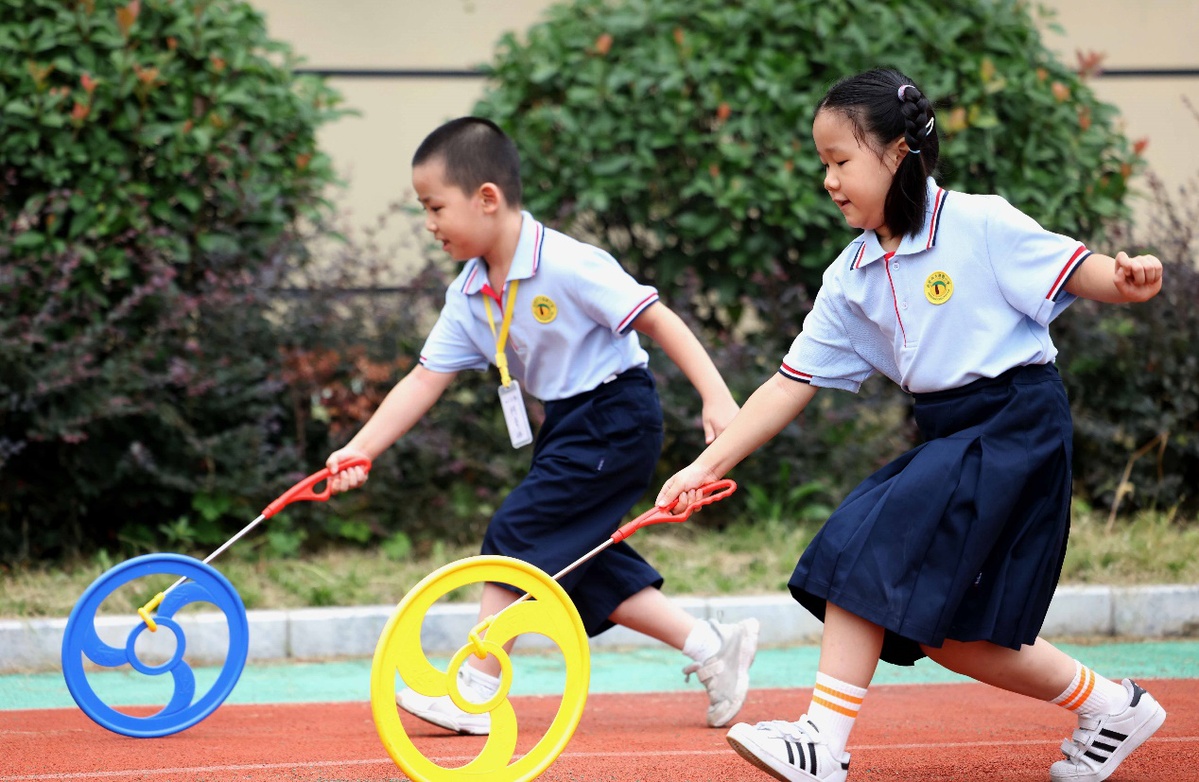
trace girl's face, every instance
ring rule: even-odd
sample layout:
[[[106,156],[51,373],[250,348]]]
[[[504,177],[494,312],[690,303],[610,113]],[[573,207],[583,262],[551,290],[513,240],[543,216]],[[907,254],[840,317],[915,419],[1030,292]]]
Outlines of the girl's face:
[[[891,238],[884,219],[884,206],[895,172],[907,149],[902,137],[879,149],[864,143],[856,136],[853,122],[842,112],[835,109],[820,109],[813,123],[813,138],[820,159],[825,168],[824,187],[851,227],[866,230],[874,230],[884,243]]]

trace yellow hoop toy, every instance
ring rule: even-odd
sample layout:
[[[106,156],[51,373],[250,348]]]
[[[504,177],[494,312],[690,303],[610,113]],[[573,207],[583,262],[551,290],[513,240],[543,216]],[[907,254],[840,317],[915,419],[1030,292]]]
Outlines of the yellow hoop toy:
[[[665,522],[681,523],[697,510],[732,494],[737,488],[733,481],[724,479],[700,487],[700,497],[678,513],[655,507],[617,529],[608,539],[551,577],[534,565],[504,556],[476,556],[450,563],[426,577],[404,597],[384,629],[375,650],[371,673],[371,708],[376,728],[390,757],[415,782],[457,782],[461,780],[485,780],[489,782],[525,782],[539,776],[565,748],[580,720],[589,689],[589,642],[577,609],[557,580],[608,547],[627,538],[642,527]],[[545,735],[520,759],[511,763],[517,741],[516,713],[507,698],[512,678],[511,660],[502,646],[526,632],[545,636],[559,647],[566,664],[565,690],[558,711]],[[429,697],[449,696],[460,709],[473,714],[491,713],[490,733],[481,753],[462,768],[445,768],[424,757],[404,731],[395,700],[396,673],[413,691]],[[424,654],[420,639],[424,616],[437,600],[459,587],[482,582],[505,583],[525,592],[521,598],[474,627],[445,672],[434,667]],[[498,693],[481,705],[465,698],[457,688],[457,672],[469,655],[497,657],[501,669]]]
[[[521,782],[537,778],[565,748],[581,719],[589,688],[589,648],[587,635],[575,606],[560,584],[539,568],[516,559],[499,556],[476,556],[449,563],[426,577],[404,597],[381,634],[372,663],[370,692],[373,720],[390,758],[415,782],[449,782],[486,779],[490,782]],[[513,763],[518,731],[515,711],[507,698],[512,678],[511,661],[502,646],[525,632],[544,635],[559,647],[565,661],[565,686],[559,709],[544,736],[524,755]],[[479,756],[460,768],[444,768],[425,757],[405,733],[395,701],[397,672],[413,691],[432,697],[447,695],[467,713],[491,713],[491,731]],[[506,583],[528,593],[529,599],[514,604],[480,625],[486,628],[486,639],[479,639],[477,626],[466,644],[454,655],[447,671],[438,670],[427,658],[421,644],[421,627],[426,613],[439,598],[460,587],[480,582]],[[482,705],[466,699],[457,688],[456,672],[469,655],[494,655],[501,664],[501,685],[495,696]]]

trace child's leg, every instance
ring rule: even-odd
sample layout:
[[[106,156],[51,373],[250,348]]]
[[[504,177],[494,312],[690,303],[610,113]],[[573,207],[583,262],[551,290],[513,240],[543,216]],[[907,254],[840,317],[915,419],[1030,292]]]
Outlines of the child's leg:
[[[1078,718],[1078,729],[1061,745],[1065,759],[1052,764],[1050,779],[1061,782],[1095,782],[1108,778],[1128,755],[1153,734],[1164,722],[1166,713],[1154,699],[1134,682],[1126,679],[1120,684],[1099,675],[1039,637],[1034,644],[1012,650],[985,642],[946,642],[942,649],[925,648],[931,659],[945,667],[996,687],[1049,702],[1074,712]]]
[[[519,599],[519,595],[510,590],[492,583],[484,583],[479,610],[479,621],[495,615]],[[498,678],[501,672],[499,661],[491,654],[481,660],[473,654],[467,657],[466,664],[478,671],[482,672],[496,679],[495,688],[483,687],[491,691],[483,693],[489,696],[498,689]],[[511,653],[515,643],[515,638],[504,644],[505,651]],[[484,679],[485,684],[491,684],[488,680]]]
[[[815,723],[834,756],[840,756],[846,746],[860,707],[877,667],[884,636],[884,628],[830,603],[826,605],[825,627],[822,637],[816,684],[805,717]]]
[[[883,628],[830,603],[826,607],[825,624],[821,642],[821,651],[818,666],[819,672],[860,687],[868,687],[876,670],[882,648],[884,633]]]
[[[608,617],[612,622],[642,633],[680,650],[695,662],[684,668],[684,674],[696,673],[709,695],[707,722],[710,727],[720,727],[729,723],[743,705],[749,689],[749,669],[755,657],[759,627],[757,619],[747,619],[732,625],[697,620],[654,587],[646,587],[621,602]]]
[[[658,588],[646,587],[625,600],[608,617],[617,624],[647,635],[676,649],[682,650],[688,637],[698,624],[697,620],[669,599]]]
[[[780,721],[735,725],[728,734],[728,742],[745,759],[779,779],[824,782],[840,782],[846,779],[849,761],[845,746],[867,688],[874,674],[883,647],[884,629],[832,604],[827,604],[816,684],[807,712],[795,722]]]
[[[1076,661],[1043,639],[1038,638],[1034,644],[1014,650],[986,642],[960,642],[947,640],[942,648],[922,647],[923,651],[934,661],[945,668],[998,688],[1046,701],[1052,700],[1062,693],[1076,673]],[[1122,691],[1119,685],[1109,681],[1112,686]]]

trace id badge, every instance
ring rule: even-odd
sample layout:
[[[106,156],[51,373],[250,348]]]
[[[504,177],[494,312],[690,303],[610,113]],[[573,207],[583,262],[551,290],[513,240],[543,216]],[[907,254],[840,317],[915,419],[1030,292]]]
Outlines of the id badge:
[[[518,381],[513,379],[508,386],[499,386],[498,391],[504,416],[513,448],[519,448],[534,442],[523,397]]]

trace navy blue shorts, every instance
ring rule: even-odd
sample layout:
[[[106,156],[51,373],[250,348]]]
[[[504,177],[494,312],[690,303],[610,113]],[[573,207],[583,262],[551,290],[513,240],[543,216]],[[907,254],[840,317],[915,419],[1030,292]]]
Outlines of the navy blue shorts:
[[[939,648],[947,638],[964,642],[984,640],[1013,649],[1036,641],[1060,575],[1068,538],[1072,469],[1072,422],[1067,397],[1056,368],[1052,364],[1018,367],[994,379],[979,380],[957,390],[915,395],[915,418],[925,442],[871,475],[840,504],[805,550],[788,584],[795,599],[823,620],[826,600],[886,629],[882,660],[908,666],[925,655],[919,645]]]
[[[507,496],[490,522],[482,545],[482,554],[508,556],[526,561],[553,575],[599,545],[618,529],[625,515],[643,497],[653,478],[663,442],[663,417],[653,377],[645,368],[635,368],[589,392],[545,404],[546,416],[538,435],[528,476]],[[574,602],[590,637],[614,626],[608,617],[623,601],[647,587],[661,587],[664,578],[624,541],[608,548],[559,580]]]

